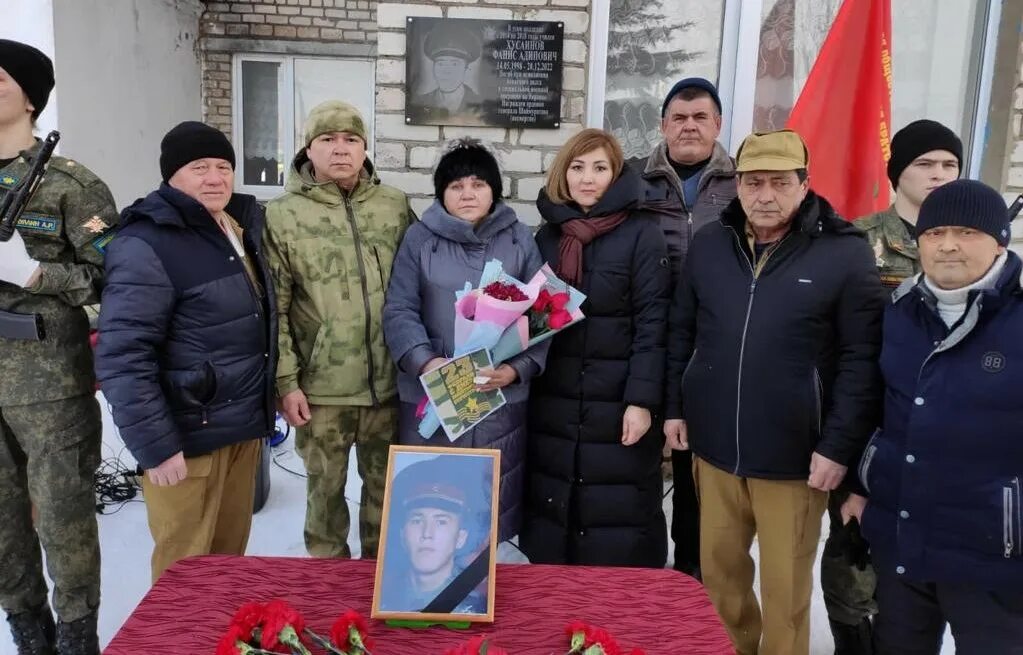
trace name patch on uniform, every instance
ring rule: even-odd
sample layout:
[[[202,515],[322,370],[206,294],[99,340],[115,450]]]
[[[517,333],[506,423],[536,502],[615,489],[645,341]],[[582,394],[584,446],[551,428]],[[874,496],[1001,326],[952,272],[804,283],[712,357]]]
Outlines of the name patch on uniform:
[[[115,231],[110,231],[105,234],[92,241],[93,247],[101,254],[105,255],[106,248],[113,239],[115,235]]]
[[[56,218],[39,214],[35,214],[23,213],[17,224],[18,228],[47,232],[58,232],[58,222]]]

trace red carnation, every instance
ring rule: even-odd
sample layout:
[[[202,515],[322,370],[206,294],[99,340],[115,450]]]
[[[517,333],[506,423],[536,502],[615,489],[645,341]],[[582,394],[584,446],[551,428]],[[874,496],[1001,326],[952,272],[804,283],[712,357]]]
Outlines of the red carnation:
[[[250,602],[241,606],[231,621],[231,626],[237,626],[241,632],[241,640],[246,642],[250,640],[254,629],[260,625],[263,620],[265,608],[263,604],[258,602]]]
[[[218,643],[215,653],[215,655],[239,655],[239,650],[237,646],[238,641],[247,641],[243,634],[242,628],[238,625],[232,624],[227,631],[222,637]]]
[[[273,600],[264,607],[264,619],[261,636],[261,647],[268,650],[275,648],[281,643],[281,634],[286,628],[291,627],[296,635],[302,635],[305,626],[304,621],[299,613],[286,602],[282,600]]]
[[[356,611],[349,609],[334,623],[330,630],[330,638],[337,647],[347,651],[349,646],[372,651],[374,647],[373,641],[368,637],[369,627],[365,618]],[[353,636],[352,630],[356,631]]]

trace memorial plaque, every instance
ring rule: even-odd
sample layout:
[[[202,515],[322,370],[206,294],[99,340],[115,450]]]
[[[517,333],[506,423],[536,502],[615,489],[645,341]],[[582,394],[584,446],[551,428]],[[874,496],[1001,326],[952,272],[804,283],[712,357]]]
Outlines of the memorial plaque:
[[[520,128],[556,128],[560,126],[564,24],[559,22],[519,21],[409,17],[406,23],[406,123],[430,125],[463,125]]]

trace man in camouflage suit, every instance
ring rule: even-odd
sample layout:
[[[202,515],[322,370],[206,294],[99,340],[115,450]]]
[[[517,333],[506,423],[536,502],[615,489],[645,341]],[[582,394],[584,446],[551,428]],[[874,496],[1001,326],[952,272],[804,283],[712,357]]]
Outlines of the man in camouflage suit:
[[[277,391],[286,420],[297,429],[296,445],[308,472],[307,507],[304,535],[308,553],[318,557],[348,557],[349,514],[345,497],[349,453],[354,443],[363,484],[359,522],[363,557],[375,558],[378,545],[388,450],[397,433],[396,373],[384,342],[381,316],[393,258],[413,215],[403,192],[381,183],[366,155],[366,125],[354,106],[332,100],[313,108],[304,126],[305,146],[295,157],[283,195],[268,203],[265,249],[277,292],[280,333]]]
[[[962,145],[960,139],[946,127],[931,120],[918,120],[908,125],[894,135],[887,169],[889,178],[896,192],[894,203],[886,210],[859,219],[854,223],[865,232],[874,251],[886,298],[904,279],[920,272],[920,264],[915,235],[915,226],[922,202],[932,190],[958,178],[962,161]],[[868,562],[864,569],[850,564],[843,552],[841,542],[859,538],[857,526],[843,526],[840,508],[849,494],[835,491],[829,499],[829,512],[832,528],[822,557],[821,572],[823,593],[836,646],[836,655],[856,655],[872,653],[871,638],[872,626],[870,617],[878,612],[874,598],[876,574]]]
[[[0,243],[0,311],[41,316],[46,335],[40,340],[6,337],[0,320],[0,509],[0,600],[20,655],[98,655],[97,613],[100,597],[100,559],[94,495],[94,474],[100,460],[102,423],[95,395],[88,323],[83,307],[98,301],[103,269],[103,253],[118,217],[109,189],[88,169],[67,158],[52,156],[44,180],[21,217],[11,241]],[[54,84],[52,61],[33,47],[0,39],[0,199],[26,175],[42,144],[33,137],[33,126]],[[53,580],[57,627],[48,603],[40,547],[45,550],[48,572]],[[38,508],[38,520],[33,526],[32,503]]]

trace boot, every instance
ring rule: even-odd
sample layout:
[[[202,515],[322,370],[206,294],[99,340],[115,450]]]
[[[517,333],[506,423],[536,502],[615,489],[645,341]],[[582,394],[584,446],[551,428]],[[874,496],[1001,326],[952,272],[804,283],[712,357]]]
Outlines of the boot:
[[[96,610],[80,619],[67,623],[61,622],[57,625],[56,640],[56,655],[100,655],[97,627],[97,615]]]
[[[873,655],[872,638],[872,624],[870,618],[864,618],[858,625],[849,625],[829,619],[830,624],[835,644],[835,655]]]
[[[38,609],[6,616],[8,621],[18,655],[55,655],[54,647],[55,633],[54,619],[48,604],[44,603]]]

